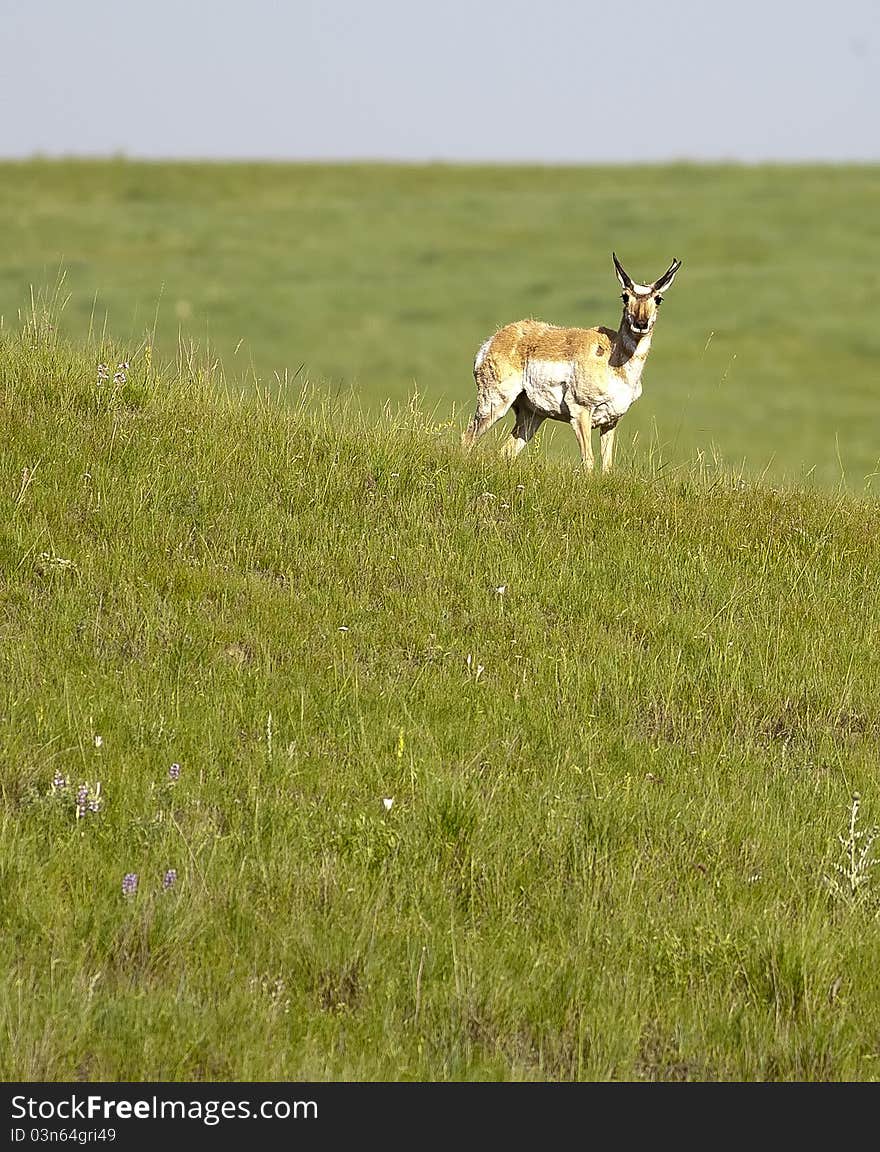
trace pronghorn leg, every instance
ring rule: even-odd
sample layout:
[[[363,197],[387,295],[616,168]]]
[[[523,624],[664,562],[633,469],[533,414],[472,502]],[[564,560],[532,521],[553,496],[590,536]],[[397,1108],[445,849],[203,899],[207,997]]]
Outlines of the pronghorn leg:
[[[544,417],[540,415],[533,410],[524,406],[518,399],[513,406],[516,420],[510,438],[506,443],[503,450],[504,455],[510,460],[515,459],[536,433],[544,421]]]
[[[603,474],[610,471],[612,467],[615,435],[616,426],[610,426],[602,429],[600,433],[600,448]]]
[[[583,466],[587,471],[592,471],[594,463],[591,435],[592,429],[592,409],[584,408],[573,412],[571,418],[571,425],[575,433],[580,448]]]
[[[475,413],[462,437],[462,445],[467,451],[495,424],[506,415],[522,389],[521,376],[514,379],[483,389],[478,380],[478,399]]]

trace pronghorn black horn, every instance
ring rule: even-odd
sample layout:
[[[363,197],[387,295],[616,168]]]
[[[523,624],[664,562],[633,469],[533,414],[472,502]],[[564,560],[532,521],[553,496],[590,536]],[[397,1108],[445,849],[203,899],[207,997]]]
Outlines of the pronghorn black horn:
[[[628,289],[632,289],[633,285],[633,281],[626,272],[619,261],[614,252],[612,254],[614,264],[619,278],[624,286]]]
[[[660,291],[668,286],[672,281],[682,263],[680,260],[674,259],[665,273],[652,285],[652,290],[656,292]]]

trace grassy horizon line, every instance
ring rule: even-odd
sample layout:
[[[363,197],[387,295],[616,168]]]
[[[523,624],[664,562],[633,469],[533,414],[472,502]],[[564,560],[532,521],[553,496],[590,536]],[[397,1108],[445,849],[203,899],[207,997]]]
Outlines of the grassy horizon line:
[[[528,315],[567,327],[615,324],[619,315],[612,250],[637,277],[652,279],[676,256],[684,261],[658,327],[639,399],[618,428],[618,444],[660,438],[667,456],[679,463],[715,452],[774,478],[783,473],[832,489],[842,474],[856,487],[877,469],[875,368],[880,350],[873,313],[877,237],[869,225],[879,191],[877,166],[669,165],[634,167],[206,163],[95,159],[7,164],[0,194],[0,314],[12,315],[32,284],[48,280],[64,259],[72,301],[60,322],[75,341],[87,335],[98,295],[117,334],[154,326],[156,347],[173,352],[179,336],[209,339],[230,369],[243,362],[265,380],[303,369],[330,392],[355,390],[365,411],[406,400],[416,385],[430,407],[459,410],[473,403],[472,358],[486,338],[503,325]],[[564,458],[575,454],[574,438],[556,437],[553,450]]]
[[[824,159],[818,158],[784,159],[690,158],[684,157],[649,160],[566,160],[466,159],[370,157],[342,157],[338,158],[304,157],[166,155],[145,155],[122,152],[94,153],[48,153],[35,152],[25,155],[0,155],[0,165],[49,164],[123,164],[237,167],[244,165],[259,167],[296,166],[333,168],[337,167],[422,168],[541,170],[548,169],[674,169],[687,168],[720,170],[753,169],[875,169],[880,167],[880,159]]]

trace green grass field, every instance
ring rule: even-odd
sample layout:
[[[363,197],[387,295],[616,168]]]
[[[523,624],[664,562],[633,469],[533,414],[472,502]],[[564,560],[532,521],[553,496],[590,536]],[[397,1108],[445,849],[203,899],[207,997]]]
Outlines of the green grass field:
[[[829,169],[503,170],[30,164],[5,166],[0,189],[0,395],[5,439],[0,468],[0,1072],[2,1080],[546,1079],[875,1080],[880,1070],[880,870],[874,867],[880,751],[880,512],[866,482],[874,463],[876,171]],[[465,459],[458,448],[476,343],[499,322],[530,311],[561,322],[616,320],[612,244],[635,274],[657,275],[675,254],[686,261],[658,325],[644,396],[622,423],[619,471],[585,476],[566,428],[508,468],[490,442]],[[24,308],[30,284],[51,282],[62,252],[71,299],[63,311]],[[207,330],[224,367],[187,342]]]
[[[41,317],[0,339],[0,385],[4,414],[0,714],[0,1076],[9,1079],[875,1079],[880,1025],[880,875],[872,869],[880,714],[877,508],[873,499],[776,488],[713,469],[658,469],[645,457],[611,477],[591,476],[543,453],[509,470],[490,451],[462,459],[455,429],[414,407],[374,423],[320,403],[314,394],[225,398],[198,357],[165,367],[143,350],[123,381],[99,380],[98,363],[116,367],[124,347],[70,345]],[[99,810],[77,814],[77,789],[100,784]],[[863,801],[849,836],[853,793]]]
[[[613,247],[634,276],[653,279],[677,256],[685,262],[664,310],[645,377],[645,394],[620,427],[620,443],[652,444],[671,463],[719,455],[732,466],[827,487],[842,481],[861,490],[880,462],[877,410],[880,333],[875,314],[880,256],[880,171],[875,167],[658,167],[622,169],[139,164],[123,162],[2,164],[0,186],[0,312],[12,321],[33,285],[53,284],[62,264],[71,300],[62,321],[70,333],[84,337],[92,318],[134,349],[157,320],[158,345],[172,355],[179,330],[217,348],[231,374],[244,379],[250,366],[271,385],[274,373],[306,375],[331,392],[354,393],[371,412],[418,389],[427,408],[463,423],[473,398],[472,360],[481,341],[503,323],[531,315],[562,324],[617,324],[620,303],[610,255]],[[553,447],[573,457],[575,441],[567,429],[557,429]]]

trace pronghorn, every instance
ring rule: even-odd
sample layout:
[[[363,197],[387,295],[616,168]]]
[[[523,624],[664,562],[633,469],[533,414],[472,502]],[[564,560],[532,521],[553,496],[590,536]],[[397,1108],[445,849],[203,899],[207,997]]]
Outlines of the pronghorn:
[[[516,322],[500,329],[479,348],[473,366],[478,395],[475,413],[461,440],[467,450],[513,407],[515,422],[504,452],[511,459],[517,456],[547,418],[570,422],[577,438],[585,468],[593,469],[591,429],[599,427],[603,471],[611,469],[615,429],[618,421],[641,394],[641,376],[650,348],[661,292],[671,285],[682,262],[676,259],[659,279],[649,285],[634,282],[612,252],[624,304],[620,328],[563,328],[531,319]]]

